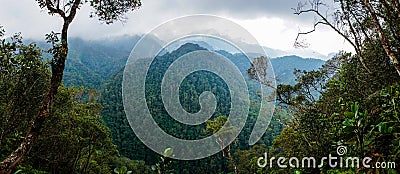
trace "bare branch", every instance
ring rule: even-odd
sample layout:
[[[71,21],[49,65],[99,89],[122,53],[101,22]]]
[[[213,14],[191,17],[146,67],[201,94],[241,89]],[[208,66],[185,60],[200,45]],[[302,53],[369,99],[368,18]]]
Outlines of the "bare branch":
[[[303,41],[299,41],[300,35],[306,35],[312,33],[316,31],[316,27],[321,24],[325,25],[329,25],[325,22],[320,21],[316,23],[314,23],[313,29],[309,31],[305,32],[300,32],[298,33],[294,43],[294,47],[297,48],[301,47],[303,48],[307,47]]]
[[[303,14],[304,13],[313,13],[317,15],[320,19],[321,20],[315,23],[314,22],[314,26],[312,30],[307,32],[299,33],[298,34],[295,41],[294,47],[298,47],[302,45],[301,44],[298,40],[300,35],[305,35],[314,32],[319,24],[322,24],[327,26],[334,30],[334,31],[345,39],[354,48],[356,52],[359,57],[359,59],[363,66],[369,73],[371,72],[368,68],[364,62],[364,60],[361,52],[360,47],[358,42],[362,42],[361,41],[355,40],[354,41],[346,34],[345,30],[341,31],[337,24],[336,25],[330,21],[329,21],[327,16],[322,15],[318,9],[318,6],[322,5],[324,5],[318,1],[320,0],[316,0],[311,4],[311,8],[304,10],[302,9],[305,5],[301,3],[300,2],[298,6],[295,10],[294,14],[299,15]],[[356,34],[355,36],[354,34],[354,38],[357,38]],[[351,23],[348,24],[351,25]]]

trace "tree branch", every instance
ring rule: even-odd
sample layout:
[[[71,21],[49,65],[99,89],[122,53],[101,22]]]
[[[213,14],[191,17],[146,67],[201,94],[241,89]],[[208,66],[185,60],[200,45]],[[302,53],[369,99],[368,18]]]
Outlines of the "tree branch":
[[[341,31],[336,27],[323,15],[315,7],[305,10],[301,10],[301,7],[298,7],[294,14],[299,15],[303,14],[304,13],[309,13],[311,12],[317,15],[322,21],[318,21],[318,22],[314,24],[314,26],[313,30],[307,32],[299,33],[298,34],[295,41],[295,46],[298,46],[298,43],[296,43],[300,35],[308,34],[314,32],[319,24],[327,25],[328,26],[341,36],[349,43],[350,43],[355,50],[359,57],[360,62],[361,62],[365,69],[369,72],[371,72],[365,64],[364,61],[363,57],[354,40],[353,42],[346,34]]]
[[[400,65],[393,51],[389,45],[388,40],[386,37],[386,36],[374,10],[371,5],[370,6],[369,0],[362,0],[361,3],[366,7],[368,11],[371,15],[372,20],[374,25],[377,30],[379,38],[384,49],[387,55],[394,65],[395,68],[398,74],[400,75]]]
[[[51,0],[46,0],[46,6],[49,11],[50,14],[58,14],[63,18],[67,17],[66,16],[64,11],[60,9],[59,8],[59,3],[55,9],[53,2],[52,4]]]

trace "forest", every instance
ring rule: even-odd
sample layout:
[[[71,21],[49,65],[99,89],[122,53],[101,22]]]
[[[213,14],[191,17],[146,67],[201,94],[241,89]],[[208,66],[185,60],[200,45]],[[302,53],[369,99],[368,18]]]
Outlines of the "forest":
[[[69,27],[82,5],[86,4],[93,9],[93,17],[107,24],[123,20],[125,14],[142,6],[142,1],[90,1],[72,0],[62,4],[57,0],[36,0],[40,8],[52,15],[59,16],[62,23],[62,30],[45,34],[46,42],[24,40],[20,32],[7,37],[7,26],[0,26],[0,174],[91,173],[161,173],[348,173],[400,173],[400,167],[400,37],[400,2],[396,0],[334,0],[337,10],[330,14],[322,10],[327,4],[320,0],[301,2],[293,10],[295,15],[313,14],[315,18],[312,31],[298,33],[294,47],[308,47],[301,37],[310,34],[323,25],[334,31],[353,47],[354,52],[341,51],[328,60],[306,59],[295,56],[287,56],[270,59],[263,56],[256,56],[250,59],[244,54],[215,50],[198,42],[188,42],[155,57],[146,77],[145,99],[155,122],[167,133],[182,139],[195,140],[210,136],[216,136],[220,143],[237,129],[228,123],[232,96],[227,85],[221,77],[208,71],[197,71],[184,78],[179,89],[179,101],[186,112],[195,113],[202,109],[198,99],[205,90],[214,94],[217,103],[215,111],[207,121],[198,125],[184,125],[169,116],[162,99],[161,88],[164,74],[175,61],[186,54],[198,51],[212,51],[224,56],[238,68],[248,86],[250,105],[246,123],[235,140],[215,154],[198,160],[174,160],[174,148],[166,148],[163,154],[156,153],[139,139],[133,131],[124,108],[122,88],[125,64],[134,45],[140,38],[135,36],[112,41],[89,41],[69,37]],[[250,146],[248,141],[258,117],[262,98],[259,94],[260,85],[270,85],[257,75],[260,67],[264,67],[263,61],[274,68],[277,85],[275,91],[275,109],[267,130],[256,144]],[[343,160],[333,166],[330,160],[320,160],[328,157]],[[314,167],[310,167],[311,158],[315,159]],[[349,158],[354,165],[347,166]],[[304,167],[304,158],[309,163]],[[198,149],[184,149],[188,151],[195,151]],[[293,157],[301,159],[294,162]]]

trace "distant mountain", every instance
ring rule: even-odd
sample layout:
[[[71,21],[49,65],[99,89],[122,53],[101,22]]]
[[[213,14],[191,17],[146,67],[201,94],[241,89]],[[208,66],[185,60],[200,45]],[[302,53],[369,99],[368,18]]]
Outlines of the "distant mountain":
[[[325,60],[329,59],[331,55],[326,56],[318,52],[312,50],[302,49],[294,49],[286,51],[277,49],[275,49],[263,46],[264,47],[262,47],[268,57],[273,58],[271,59],[282,57],[294,55],[301,57],[308,58],[313,58],[318,59]],[[254,54],[252,55],[256,55],[260,56],[260,54]],[[250,44],[249,46],[251,46]]]
[[[205,41],[193,40],[188,41],[186,40],[179,40],[176,42],[174,42],[167,46],[166,50],[168,51],[166,52],[171,52],[175,50],[188,43],[196,44],[197,45],[208,50],[214,50],[216,49]]]
[[[185,43],[177,49],[162,55],[156,56],[147,71],[145,86],[145,95],[148,108],[154,119],[165,132],[176,137],[186,139],[197,139],[206,137],[205,130],[205,124],[193,125],[185,125],[169,117],[162,99],[161,88],[163,77],[170,66],[178,59],[182,56],[188,53],[201,57],[203,53],[195,51],[207,50],[197,44],[189,43]],[[100,91],[101,94],[100,101],[104,108],[102,114],[105,122],[112,132],[114,142],[117,146],[120,153],[132,159],[144,159],[150,163],[154,162],[155,154],[142,144],[129,127],[122,101],[122,86],[123,70],[118,73],[103,84]],[[201,109],[198,98],[203,91],[211,91],[215,96],[217,105],[215,111],[211,117],[212,118],[222,115],[228,115],[231,107],[231,94],[227,85],[221,77],[207,71],[197,71],[186,76],[179,86],[180,93],[179,98],[180,103],[185,110],[191,113],[196,113]],[[237,149],[247,149],[248,145],[247,141],[250,135],[250,131],[257,119],[257,110],[259,106],[260,100],[257,93],[260,87],[256,81],[251,79],[247,75],[247,70],[250,66],[250,61],[242,54],[231,54],[225,51],[218,51],[230,60],[236,65],[243,75],[249,88],[249,97],[251,104],[249,109],[250,113],[243,130],[246,130],[239,135],[239,143],[235,145]],[[261,140],[267,144],[271,144],[274,137],[280,133],[284,126],[275,121],[271,123],[271,128]],[[201,62],[208,66],[214,62]],[[187,152],[194,149],[178,149]],[[133,114],[138,118],[143,115],[138,114]]]
[[[296,69],[309,71],[311,70],[315,70],[321,67],[325,62],[325,61],[318,59],[307,58],[303,58],[298,56],[293,55],[291,56],[287,56],[276,58],[270,60],[273,67],[277,83],[282,84],[289,84],[294,85],[295,83],[295,77],[293,73],[295,68]]]
[[[70,51],[66,65],[64,76],[64,83],[68,86],[81,86],[97,88],[112,75],[122,69],[125,64],[134,45],[140,38],[136,36],[131,37],[115,38],[109,41],[87,41],[75,38],[70,39]],[[270,59],[273,66],[278,83],[286,83],[293,84],[295,79],[293,73],[293,69],[310,70],[319,68],[325,62],[322,60],[309,58],[305,59],[298,56],[286,56]],[[200,41],[195,44],[205,49],[213,49],[210,45],[205,42]]]
[[[104,107],[102,115],[113,136],[113,141],[117,146],[120,153],[132,159],[145,159],[145,161],[151,163],[156,160],[156,155],[144,145],[135,135],[130,128],[127,120],[125,114],[122,101],[122,86],[123,70],[113,75],[100,87],[100,102]],[[146,81],[146,99],[150,111],[153,115],[153,119],[161,126],[164,131],[173,136],[188,139],[198,138],[204,136],[204,124],[189,127],[178,123],[165,116],[168,115],[163,106],[161,96],[161,84],[163,76],[171,64],[181,56],[187,53],[200,50],[207,50],[197,44],[189,43],[185,43],[177,49],[158,56],[154,59],[148,70]],[[206,71],[199,71],[187,76],[179,88],[183,91],[179,98],[183,108],[192,113],[197,112],[200,108],[198,101],[198,97],[204,90],[211,91],[215,94],[218,105],[216,110],[213,116],[226,115],[229,111],[230,105],[225,102],[230,100],[229,88],[224,83],[222,79]],[[296,56],[288,56],[279,58],[272,59],[271,62],[278,77],[285,77],[284,82],[293,83],[294,77],[292,73],[295,68],[299,69],[310,70],[318,68],[322,65],[324,61],[316,59],[306,59]],[[250,113],[256,113],[258,99],[256,90],[259,90],[256,83],[247,76],[247,70],[250,66],[250,61],[242,54],[233,54],[219,49],[218,53],[226,57],[234,63],[245,77],[249,90],[251,104]],[[276,121],[271,121],[271,125],[261,141],[267,144],[271,144],[274,138],[284,127]],[[242,133],[239,136],[240,142],[247,142],[250,131],[256,120],[256,116],[250,114]],[[248,148],[248,144],[244,143],[235,144],[235,149],[244,149]]]
[[[102,83],[112,75],[116,73],[124,66],[127,59],[129,55],[134,43],[137,38],[133,37],[129,39],[121,39],[117,41],[110,40],[110,43],[106,42],[98,41],[86,41],[77,38],[73,38],[69,40],[69,53],[64,74],[64,83],[68,86],[83,86],[88,87],[95,88],[99,87]]]
[[[98,89],[104,82],[123,68],[134,46],[140,38],[140,36],[137,35],[133,36],[123,36],[100,40],[89,41],[78,38],[69,38],[69,53],[64,74],[64,84],[67,86],[81,86]],[[293,69],[310,70],[319,68],[324,62],[324,60],[308,58],[306,59],[296,55],[288,56],[273,58],[271,60],[278,82],[279,83],[284,83],[293,84],[294,80]],[[189,41],[192,43],[209,50],[218,50],[217,52],[224,54],[230,54],[228,50],[219,50],[224,46],[215,40],[211,43],[200,40],[198,41]],[[173,43],[165,50],[160,55],[171,52],[188,42],[187,40]],[[273,55],[284,54],[284,51],[265,48],[268,55]],[[163,42],[154,37],[145,43],[151,45],[155,43],[161,45]],[[41,42],[37,42],[37,45],[44,49],[48,49],[48,44]],[[248,55],[252,58],[260,55],[251,53]]]
[[[333,52],[327,56],[320,53],[314,50],[306,49],[303,48],[287,50],[274,49],[256,44],[252,44],[240,41],[236,41],[237,47],[247,52],[251,58],[258,57],[256,56],[266,55],[271,58],[276,58],[286,56],[296,55],[300,57],[309,58],[315,58],[319,59],[326,60],[332,57]],[[193,43],[198,45],[211,51],[223,50],[233,54],[242,52],[235,47],[226,41],[207,36],[195,36],[197,37],[192,37],[180,39],[169,44],[166,49],[163,53],[170,52],[177,49],[181,46],[186,43]],[[162,41],[159,42],[162,43]]]

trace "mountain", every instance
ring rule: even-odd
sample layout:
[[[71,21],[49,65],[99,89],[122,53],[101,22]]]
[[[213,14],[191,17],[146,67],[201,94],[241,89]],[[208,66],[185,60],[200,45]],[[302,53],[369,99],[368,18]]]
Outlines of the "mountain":
[[[133,46],[141,38],[138,36],[126,36],[104,40],[98,40],[92,41],[79,38],[69,38],[69,52],[64,71],[63,80],[64,85],[69,86],[83,86],[87,88],[94,88],[98,89],[104,82],[106,79],[115,74],[124,66]],[[50,45],[43,41],[38,41],[28,40],[29,43],[33,42],[34,43],[44,50],[49,50]],[[50,54],[44,53],[45,59],[50,57]]]
[[[168,45],[166,49],[166,52],[171,52],[178,49],[179,48],[187,43],[190,43],[195,44],[199,46],[208,50],[214,50],[216,49],[205,41],[197,40],[188,40],[182,39],[184,40],[179,40]]]
[[[295,75],[293,74],[294,70],[295,69],[304,70],[308,71],[315,70],[321,67],[325,62],[325,61],[318,59],[307,58],[303,58],[298,56],[293,55],[291,56],[287,56],[271,59],[270,60],[273,67],[277,83],[280,84],[289,84],[294,85],[295,83]]]
[[[99,89],[104,82],[123,68],[134,46],[140,38],[140,36],[137,35],[133,36],[124,36],[98,40],[85,40],[78,38],[70,38],[69,43],[70,49],[64,73],[64,84],[67,86],[83,86],[89,88],[94,88]],[[323,60],[310,58],[302,58],[297,55],[292,55],[290,56],[284,56],[270,59],[273,66],[278,83],[293,84],[295,78],[293,74],[293,69],[308,70],[318,69],[324,62]],[[190,42],[209,50],[217,50],[217,52],[224,54],[223,51],[230,55],[229,50],[219,50],[225,46],[214,39],[211,43],[202,40],[196,41],[190,40]],[[189,41],[188,39],[170,44],[160,55],[162,55],[177,49]],[[264,47],[267,53],[272,55],[287,54],[284,51],[271,49]],[[146,44],[151,45],[155,43],[162,45],[164,43],[153,36]],[[36,42],[38,46],[44,49],[48,49],[49,45],[44,42]],[[260,56],[257,54],[249,54],[250,57],[255,57]],[[248,44],[249,48],[254,46]]]
[[[133,159],[138,159],[146,157],[153,159],[154,155],[142,144],[138,140],[130,129],[123,108],[121,86],[123,75],[123,71],[121,70],[104,83],[100,89],[101,97],[100,101],[104,108],[102,115],[110,128],[115,142],[118,146],[121,153]],[[171,64],[181,56],[194,51],[207,50],[197,44],[189,43],[185,43],[177,49],[155,57],[148,70],[146,78],[146,100],[151,113],[155,115],[153,117],[156,122],[161,122],[166,126],[162,128],[168,133],[177,137],[182,137],[182,134],[189,128],[175,122],[164,118],[168,114],[164,108],[161,96],[161,83],[163,76]],[[184,95],[180,96],[180,100],[182,107],[189,112],[196,113],[200,108],[198,97],[204,91],[211,91],[215,93],[218,105],[214,115],[224,115],[229,113],[229,105],[224,105],[230,98],[229,89],[221,78],[212,73],[205,71],[197,71],[185,77],[179,88]],[[270,60],[272,65],[278,74],[290,79],[288,83],[294,83],[294,77],[292,73],[295,68],[306,70],[311,70],[320,67],[324,61],[317,59],[305,59],[295,56],[289,56]],[[258,84],[247,76],[247,71],[250,67],[250,62],[244,54],[232,54],[221,50],[217,52],[224,56],[236,65],[245,78],[249,88],[250,99],[252,103],[251,113],[257,113],[257,109],[259,100],[257,96]],[[204,136],[204,125],[191,127],[195,133],[201,133],[195,137],[191,134],[184,139],[192,139],[200,136]],[[246,144],[249,134],[239,136],[243,143],[238,146],[245,147],[249,146]],[[243,130],[250,130],[254,123],[254,118],[249,116],[250,119]],[[273,137],[267,135],[261,140],[269,144],[272,142]],[[142,153],[132,153],[132,149],[146,151]],[[279,127],[270,131],[280,131]],[[272,123],[272,127],[277,126]]]
[[[87,41],[76,38],[70,39],[70,51],[68,59],[66,62],[66,67],[64,77],[64,83],[68,86],[82,86],[95,88],[99,88],[101,84],[105,82],[110,76],[117,73],[125,64],[132,48],[139,38],[137,35],[132,37],[115,38],[110,41]],[[323,60],[309,58],[305,59],[298,56],[286,56],[270,59],[273,66],[278,83],[286,83],[293,84],[294,80],[293,69],[310,70],[319,68],[324,62]],[[199,41],[197,45],[204,46],[210,48],[213,47],[204,42]]]
[[[206,126],[205,123],[197,125],[189,125],[183,124],[171,118],[165,108],[161,96],[161,85],[163,76],[171,64],[180,57],[188,53],[202,54],[194,51],[207,50],[197,44],[189,43],[185,43],[177,49],[155,57],[148,70],[146,76],[146,84],[145,95],[148,108],[153,118],[165,132],[176,137],[186,139],[197,139],[207,137],[205,130]],[[122,88],[121,84],[123,76],[122,69],[103,84],[100,90],[101,95],[100,101],[104,108],[102,114],[106,124],[111,130],[114,142],[116,144],[121,155],[134,159],[144,159],[146,163],[153,164],[157,161],[156,154],[150,150],[138,139],[130,128],[126,117],[122,100]],[[231,104],[231,95],[228,87],[225,83],[222,78],[208,71],[197,71],[186,76],[179,86],[180,91],[179,99],[182,106],[185,110],[191,113],[195,113],[200,110],[199,95],[205,91],[210,91],[214,94],[217,105],[211,119],[221,115],[229,115]],[[250,65],[250,61],[243,54],[231,54],[227,52],[219,51],[236,65],[243,75],[249,87],[250,103],[249,115],[242,131],[238,136],[239,142],[232,145],[234,149],[249,149],[248,141],[252,128],[257,118],[260,100],[256,92],[257,88],[257,84],[247,76],[247,70]],[[199,161],[176,161],[178,168],[173,169],[178,173],[187,173],[183,170],[192,169],[195,171],[205,173],[213,173],[213,171],[200,171],[200,166],[205,166],[210,163],[223,160],[219,159],[221,155],[216,155]],[[276,121],[271,121],[271,125],[266,133],[260,142],[271,145],[273,140],[282,130],[283,126]],[[197,149],[175,149],[186,152],[195,150]],[[140,118],[141,114],[132,114]]]
[[[115,38],[107,40],[87,41],[77,38],[70,38],[69,43],[70,49],[64,74],[64,83],[68,86],[82,86],[94,88],[98,88],[102,83],[112,75],[115,74],[124,66],[133,46],[141,38],[138,36],[125,36],[127,37]]]
[[[236,46],[245,51],[253,58],[259,56],[266,55],[271,58],[275,58],[287,56],[296,55],[300,57],[321,59],[324,60],[331,58],[334,53],[331,53],[327,56],[322,54],[317,51],[304,48],[293,49],[287,50],[283,50],[271,48],[257,44],[246,43],[246,42],[236,40],[235,44],[237,44]],[[207,36],[196,36],[194,37],[183,38],[170,43],[168,45],[163,53],[172,51],[177,49],[181,46],[186,43],[193,43],[198,45],[211,51],[223,50],[233,54],[242,52],[228,42],[227,41]],[[163,43],[162,40],[158,42]]]

